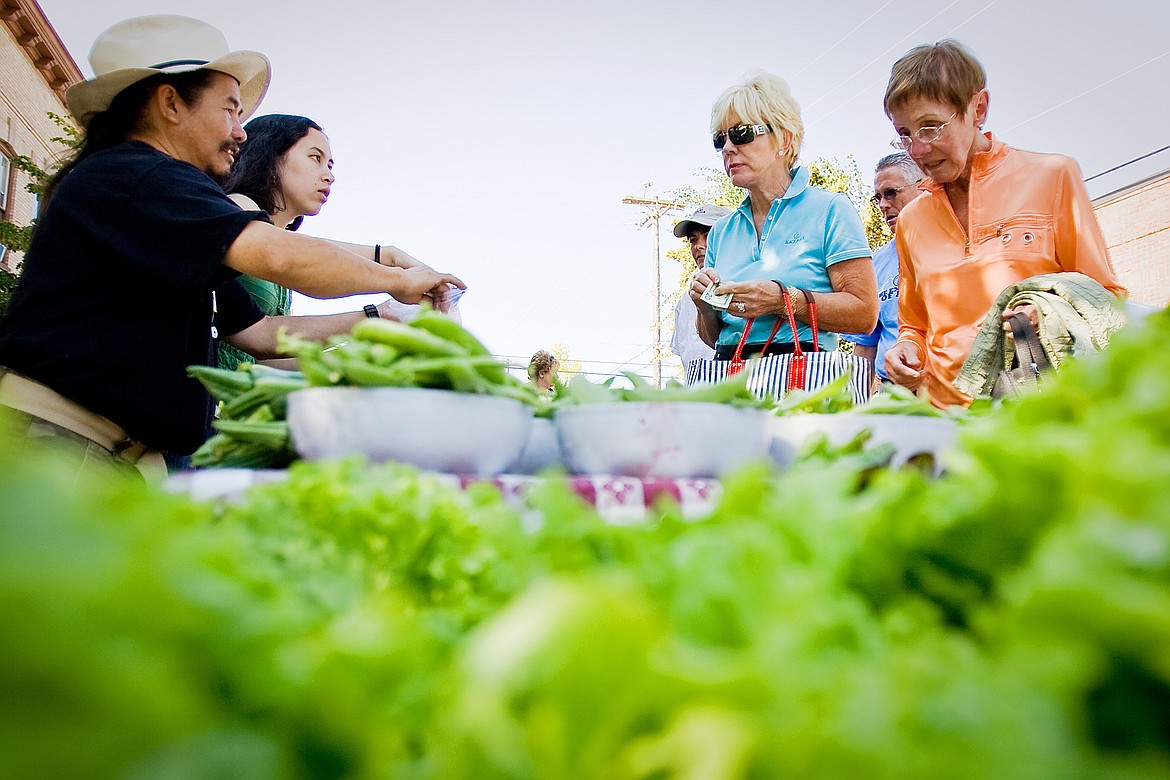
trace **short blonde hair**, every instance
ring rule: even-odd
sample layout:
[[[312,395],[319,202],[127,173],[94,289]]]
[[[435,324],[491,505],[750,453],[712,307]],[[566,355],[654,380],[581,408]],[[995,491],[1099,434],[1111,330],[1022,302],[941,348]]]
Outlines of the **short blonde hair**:
[[[793,98],[788,84],[782,77],[760,71],[746,75],[742,82],[727,89],[717,100],[712,108],[711,133],[724,130],[740,122],[764,124],[772,128],[778,147],[783,145],[783,140],[780,136],[781,131],[787,132],[791,139],[786,157],[787,162],[792,166],[800,155],[804,134],[804,126],[798,102]]]
[[[948,39],[932,44],[923,44],[912,49],[893,65],[884,98],[884,109],[887,115],[910,98],[921,97],[942,103],[961,113],[965,112],[971,98],[986,87],[986,73],[982,65],[970,50],[956,40]]]

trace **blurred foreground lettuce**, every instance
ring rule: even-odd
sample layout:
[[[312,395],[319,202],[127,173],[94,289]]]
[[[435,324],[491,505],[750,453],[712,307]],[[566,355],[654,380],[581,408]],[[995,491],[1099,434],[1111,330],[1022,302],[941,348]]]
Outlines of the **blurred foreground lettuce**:
[[[217,508],[141,488],[69,490],[54,461],[0,459],[0,602],[6,631],[0,646],[0,776],[131,778],[769,778],[1170,778],[1170,359],[1170,317],[1162,313],[1140,330],[1119,334],[1106,352],[1066,368],[1043,392],[966,426],[962,455],[943,478],[878,469],[864,453],[819,451],[780,476],[760,466],[728,479],[718,511],[696,523],[666,504],[650,523],[607,526],[563,485],[552,481],[532,492],[544,522],[529,532],[488,486],[458,492],[402,466],[371,467],[354,460],[295,466],[287,483],[258,487],[239,505]]]

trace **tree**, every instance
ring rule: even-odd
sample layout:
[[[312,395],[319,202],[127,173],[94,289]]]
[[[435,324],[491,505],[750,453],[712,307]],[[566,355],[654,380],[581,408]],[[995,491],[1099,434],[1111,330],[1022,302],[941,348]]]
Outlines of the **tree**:
[[[30,157],[19,155],[11,159],[12,166],[28,175],[30,180],[25,186],[26,191],[38,196],[42,196],[56,166],[48,171],[41,169]],[[27,250],[35,224],[21,225],[5,220],[0,220],[0,243],[12,251],[23,252]],[[70,119],[48,111],[48,117],[63,131],[61,136],[53,137],[51,141],[62,146],[67,150],[75,150],[82,140],[81,133]],[[12,291],[16,285],[19,276],[0,269],[0,316],[6,311]]]
[[[562,341],[559,340],[554,342],[550,351],[552,355],[556,358],[558,364],[557,373],[562,381],[566,381],[569,376],[582,372],[582,364],[580,360],[570,358],[569,353],[569,347]]]
[[[853,155],[847,155],[845,164],[834,158],[819,158],[808,164],[810,175],[810,184],[831,191],[846,194],[854,204],[861,217],[871,249],[875,249],[889,241],[893,236],[872,198],[872,183],[863,177]]]

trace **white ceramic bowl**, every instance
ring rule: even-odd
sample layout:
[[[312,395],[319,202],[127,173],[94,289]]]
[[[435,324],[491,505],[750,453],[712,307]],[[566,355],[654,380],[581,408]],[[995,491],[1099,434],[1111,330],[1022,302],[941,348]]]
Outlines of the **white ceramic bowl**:
[[[900,466],[913,456],[928,454],[934,459],[934,469],[937,473],[945,461],[947,451],[954,445],[956,434],[956,423],[948,418],[893,414],[838,413],[834,414],[796,414],[772,417],[771,422],[773,459],[778,466],[786,468],[815,437],[824,435],[831,446],[837,447],[848,443],[864,430],[872,431],[865,447],[870,448],[889,443],[895,448],[891,465]]]
[[[551,419],[535,417],[530,426],[526,443],[519,458],[508,470],[512,473],[526,475],[535,475],[547,469],[563,465],[555,425]]]
[[[558,410],[555,420],[562,457],[567,468],[574,474],[606,474],[641,477],[695,478],[720,476],[750,461],[768,458],[770,439],[768,424],[770,413],[759,409],[735,407],[723,404],[691,402],[614,402],[565,407]]]
[[[375,462],[394,460],[413,464],[421,469],[458,474],[493,476],[507,470],[519,457],[527,439],[532,417],[530,408],[515,399],[421,388],[384,388],[324,387],[297,391],[289,395],[288,418],[293,445],[302,457],[313,460],[360,454]]]

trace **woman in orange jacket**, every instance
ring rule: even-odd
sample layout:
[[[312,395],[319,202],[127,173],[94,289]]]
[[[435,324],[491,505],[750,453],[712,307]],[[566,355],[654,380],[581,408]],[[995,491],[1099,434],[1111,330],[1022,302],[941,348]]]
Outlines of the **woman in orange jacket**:
[[[984,68],[970,51],[954,40],[915,47],[893,65],[883,104],[897,134],[894,146],[905,149],[928,177],[919,186],[925,193],[900,212],[896,238],[901,280],[898,342],[887,352],[886,367],[890,379],[913,390],[924,388],[936,406],[966,405],[972,400],[952,385],[997,294],[1010,285],[1038,274],[1074,271],[1089,275],[1118,296],[1125,293],[1113,269],[1077,163],[1069,157],[1015,150],[984,131],[989,102]]]

